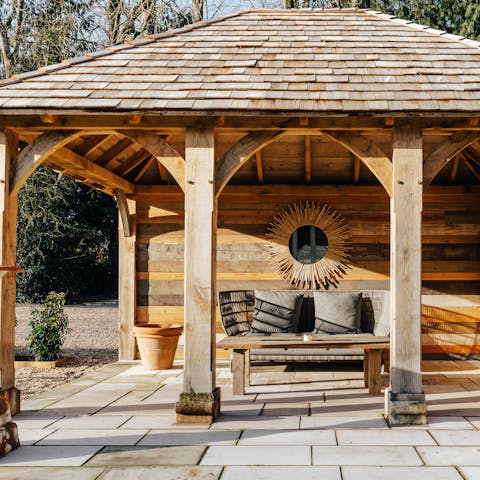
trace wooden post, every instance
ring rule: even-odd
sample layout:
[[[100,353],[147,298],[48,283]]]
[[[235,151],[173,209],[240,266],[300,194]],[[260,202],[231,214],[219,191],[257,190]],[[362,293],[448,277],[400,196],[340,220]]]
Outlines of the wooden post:
[[[119,221],[118,219],[119,234],[118,238],[119,244],[119,326],[120,333],[119,340],[119,360],[134,360],[136,356],[135,340],[133,331],[136,315],[136,201],[125,197],[126,196],[117,192],[116,196],[119,210]]]
[[[391,352],[390,387],[386,393],[386,404],[387,416],[390,424],[426,424],[426,409],[425,398],[422,392],[421,357],[421,230],[423,163],[422,138],[421,130],[410,126],[402,126],[394,129],[393,146],[393,181],[391,203],[391,253],[390,264],[391,274],[390,278],[391,302]]]
[[[219,413],[220,393],[215,384],[215,360],[216,328],[215,299],[217,206],[215,195],[215,178],[214,133],[213,128],[189,128],[186,132],[185,241],[185,273],[184,277],[185,327],[184,389],[176,406],[177,423],[210,423]]]
[[[14,352],[15,348],[15,319],[16,281],[14,272],[7,272],[1,281],[0,304],[0,357],[1,379],[0,404],[0,455],[4,455],[19,445],[17,428],[11,417],[19,411],[20,407],[19,393],[15,386]],[[2,265],[14,266],[16,262],[16,230],[17,208],[17,195],[10,193],[10,173],[18,152],[18,136],[9,130],[0,131],[0,248]]]

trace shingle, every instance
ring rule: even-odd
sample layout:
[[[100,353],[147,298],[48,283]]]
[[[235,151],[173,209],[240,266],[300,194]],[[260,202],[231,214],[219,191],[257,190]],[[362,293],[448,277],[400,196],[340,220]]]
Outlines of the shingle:
[[[376,12],[347,9],[337,10],[269,10],[249,11],[206,22],[121,45],[22,75],[0,84],[0,107],[4,112],[9,108],[49,108],[218,110],[345,111],[426,111],[441,110],[478,111],[480,107],[480,43]]]

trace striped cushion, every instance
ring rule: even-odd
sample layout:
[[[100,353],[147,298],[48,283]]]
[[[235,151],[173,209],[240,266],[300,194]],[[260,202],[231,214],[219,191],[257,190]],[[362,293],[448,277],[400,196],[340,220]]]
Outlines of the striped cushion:
[[[303,294],[295,291],[267,291],[255,290],[255,305],[254,318],[252,324],[252,333],[286,333],[297,332],[300,315],[303,299]]]

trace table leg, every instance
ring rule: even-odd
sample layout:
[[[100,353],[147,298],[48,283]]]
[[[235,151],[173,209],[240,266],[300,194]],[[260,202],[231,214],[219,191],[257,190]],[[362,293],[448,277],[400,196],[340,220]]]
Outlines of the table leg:
[[[233,395],[245,395],[245,350],[240,350],[234,349],[233,352],[232,368],[233,378]]]
[[[381,374],[381,370],[382,350],[369,350],[368,357],[368,384],[369,394],[374,395],[379,395],[381,392],[381,381],[382,379]]]
[[[245,369],[245,386],[250,386],[250,350],[246,350],[245,353],[244,357]]]
[[[369,350],[364,350],[363,370],[364,374],[364,386],[367,387],[368,387],[368,368],[369,354]]]

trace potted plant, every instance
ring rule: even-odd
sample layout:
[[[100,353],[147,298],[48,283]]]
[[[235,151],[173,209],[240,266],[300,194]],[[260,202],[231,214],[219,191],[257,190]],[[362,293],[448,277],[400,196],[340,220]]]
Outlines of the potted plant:
[[[57,362],[54,366],[58,366],[58,361],[63,358],[61,349],[66,338],[66,334],[70,331],[68,327],[68,318],[63,308],[65,301],[65,293],[50,292],[46,297],[44,302],[43,309],[34,309],[31,313],[31,318],[30,323],[31,331],[27,337],[28,347],[29,351],[37,362]]]
[[[183,326],[179,325],[165,324],[151,324],[145,323],[134,326],[134,333],[136,337],[141,359],[145,369],[152,370],[168,369],[172,367],[179,338],[183,331]]]

